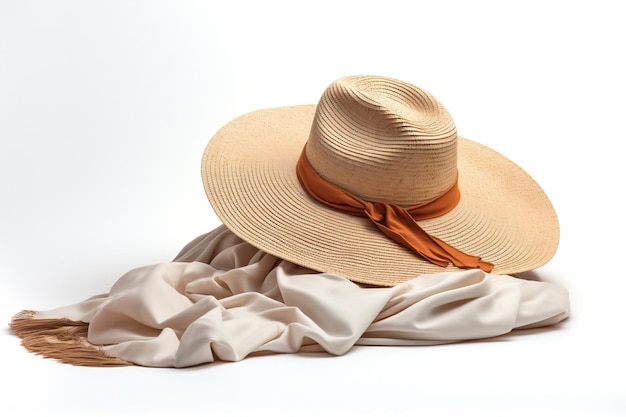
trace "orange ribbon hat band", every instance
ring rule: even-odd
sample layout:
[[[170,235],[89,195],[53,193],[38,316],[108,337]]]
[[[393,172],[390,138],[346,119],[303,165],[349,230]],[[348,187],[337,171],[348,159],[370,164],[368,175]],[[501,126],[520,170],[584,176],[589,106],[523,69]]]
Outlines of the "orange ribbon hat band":
[[[466,269],[478,268],[490,273],[494,265],[488,262],[482,261],[480,257],[466,254],[424,231],[416,222],[440,216],[452,210],[460,200],[460,192],[457,181],[453,186],[440,196],[426,203],[408,207],[403,207],[390,203],[366,201],[331,183],[322,178],[311,165],[303,150],[297,165],[297,175],[300,182],[309,195],[321,203],[346,213],[367,217],[386,235],[395,241],[403,245],[433,264],[444,267],[451,263],[459,268]]]

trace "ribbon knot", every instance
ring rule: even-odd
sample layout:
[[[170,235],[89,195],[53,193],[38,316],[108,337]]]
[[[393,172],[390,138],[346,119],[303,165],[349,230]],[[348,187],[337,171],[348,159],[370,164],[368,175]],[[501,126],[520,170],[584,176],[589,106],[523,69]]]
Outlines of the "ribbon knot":
[[[385,217],[384,213],[387,209],[380,203],[366,202],[364,209],[365,214],[369,217],[372,221],[377,222],[381,220]]]
[[[493,264],[482,261],[480,257],[466,254],[423,230],[416,221],[438,217],[452,210],[458,203],[460,199],[460,192],[458,186],[458,179],[451,188],[438,197],[428,202],[409,207],[402,207],[391,203],[366,201],[331,183],[322,178],[311,165],[303,150],[297,165],[297,175],[301,184],[308,194],[323,204],[349,214],[367,217],[387,236],[408,248],[426,260],[438,266],[445,267],[451,263],[457,267],[465,269],[476,268],[489,272],[493,269]]]

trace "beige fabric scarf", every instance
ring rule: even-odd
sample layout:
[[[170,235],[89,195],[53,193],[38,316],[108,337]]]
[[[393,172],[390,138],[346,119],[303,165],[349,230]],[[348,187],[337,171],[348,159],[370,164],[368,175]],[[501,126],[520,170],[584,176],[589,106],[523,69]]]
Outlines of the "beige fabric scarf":
[[[569,299],[566,289],[553,284],[489,274],[480,270],[424,275],[391,288],[364,288],[341,277],[308,270],[258,250],[222,226],[190,242],[172,262],[142,267],[128,272],[115,283],[108,294],[99,295],[73,305],[48,311],[26,311],[14,316],[11,326],[28,350],[72,364],[102,366],[134,364],[157,367],[186,367],[220,360],[237,361],[255,353],[274,352],[324,351],[336,355],[345,354],[353,345],[425,345],[454,342],[498,336],[515,329],[554,325],[569,316]]]

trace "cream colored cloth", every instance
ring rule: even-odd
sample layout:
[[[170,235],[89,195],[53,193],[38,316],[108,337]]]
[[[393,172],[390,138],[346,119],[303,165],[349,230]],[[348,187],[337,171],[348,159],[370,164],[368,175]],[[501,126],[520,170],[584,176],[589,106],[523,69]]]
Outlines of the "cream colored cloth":
[[[238,361],[255,352],[296,352],[306,350],[323,350],[336,355],[345,354],[353,345],[421,345],[453,342],[498,336],[517,328],[551,325],[565,319],[569,313],[569,299],[566,289],[553,284],[487,274],[479,270],[425,275],[391,288],[363,288],[341,277],[308,270],[265,253],[244,242],[222,226],[187,245],[173,262],[138,268],[127,273],[115,283],[110,292],[67,307],[36,313],[35,318],[66,318],[89,323],[88,341],[103,345],[107,354],[141,365],[159,367],[185,367],[217,360]]]

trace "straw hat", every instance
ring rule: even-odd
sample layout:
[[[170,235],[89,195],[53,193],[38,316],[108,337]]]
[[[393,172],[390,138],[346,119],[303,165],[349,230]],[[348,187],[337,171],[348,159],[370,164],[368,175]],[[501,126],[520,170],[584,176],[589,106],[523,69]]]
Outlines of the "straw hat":
[[[270,254],[318,271],[338,274],[358,283],[391,286],[425,273],[460,270],[452,263],[438,264],[389,236],[371,218],[344,211],[314,197],[298,174],[303,159],[312,175],[367,206],[404,207],[427,204],[457,187],[461,194],[443,213],[424,220],[412,221],[413,225],[462,253],[478,257],[490,266],[491,273],[510,274],[537,268],[547,262],[555,253],[559,238],[559,225],[554,209],[540,186],[516,164],[488,147],[458,136],[451,116],[438,100],[422,89],[395,79],[373,76],[351,76],[334,81],[322,95],[318,105],[304,105],[258,110],[233,120],[216,133],[204,150],[202,172],[205,190],[215,212],[227,227],[244,240]]]

